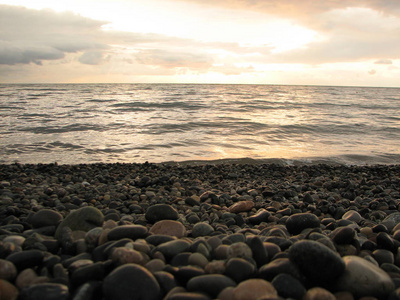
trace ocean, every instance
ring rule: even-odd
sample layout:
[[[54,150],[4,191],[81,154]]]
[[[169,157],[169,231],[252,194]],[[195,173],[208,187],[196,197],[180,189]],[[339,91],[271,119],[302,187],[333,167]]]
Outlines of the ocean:
[[[193,163],[209,162],[307,164],[325,163],[355,165],[400,164],[400,88],[265,85],[171,84],[3,84],[0,87],[0,163],[48,163],[69,164],[92,163],[155,163],[170,162],[183,163],[189,161]]]

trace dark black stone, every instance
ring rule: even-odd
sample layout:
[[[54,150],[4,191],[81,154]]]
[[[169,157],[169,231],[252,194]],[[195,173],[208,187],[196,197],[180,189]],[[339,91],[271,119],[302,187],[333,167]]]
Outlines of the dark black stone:
[[[246,260],[241,258],[230,258],[226,264],[225,275],[228,276],[234,280],[238,283],[251,277],[255,274],[255,266]]]
[[[301,282],[292,276],[288,274],[278,274],[271,282],[275,288],[280,296],[284,298],[302,299],[305,293],[306,293],[306,289]]]
[[[14,264],[18,270],[22,270],[28,268],[33,268],[40,265],[43,262],[44,258],[44,254],[42,251],[38,250],[25,250],[27,251],[16,252],[9,255],[8,255],[6,259]]]
[[[103,281],[103,293],[106,300],[131,300],[132,298],[144,300],[152,300],[160,298],[160,287],[154,276],[146,269],[140,265],[132,264],[125,264],[113,270]]]
[[[128,238],[134,240],[147,237],[148,232],[147,228],[141,225],[122,225],[124,226],[119,226],[114,228],[110,230],[107,236],[108,240],[119,240],[124,238]]]
[[[65,300],[69,299],[69,291],[67,286],[65,285],[53,283],[41,283],[39,284],[31,285],[21,290],[20,295],[18,299],[25,300],[55,300],[53,299],[61,300]]]
[[[319,242],[308,240],[303,240],[295,243],[289,248],[289,259],[298,266],[300,270],[311,282],[320,283],[328,283],[340,276],[345,271],[345,264],[342,258],[338,254]]]
[[[316,215],[309,213],[300,213],[292,215],[287,219],[286,223],[286,227],[289,232],[290,233],[294,235],[301,233],[304,229],[309,228],[316,228],[320,226],[320,221]]]
[[[251,249],[253,254],[253,258],[257,264],[258,268],[265,264],[269,262],[268,254],[261,240],[258,236],[249,236],[246,241],[246,243]]]
[[[147,210],[145,216],[146,220],[151,223],[154,223],[158,221],[168,219],[173,220],[177,220],[179,216],[177,211],[171,206],[166,204],[155,204],[157,205],[150,206]]]
[[[216,298],[221,291],[227,287],[233,287],[237,284],[230,278],[226,276],[218,274],[211,274],[209,275],[205,275],[197,276],[189,280],[187,284],[187,290],[190,292],[204,292],[211,296],[211,297]]]

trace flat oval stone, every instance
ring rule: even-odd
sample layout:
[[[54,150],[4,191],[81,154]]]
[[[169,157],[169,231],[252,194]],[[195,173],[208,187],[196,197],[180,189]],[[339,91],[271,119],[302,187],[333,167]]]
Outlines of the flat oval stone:
[[[337,280],[335,286],[335,290],[340,291],[350,291],[355,297],[360,298],[366,296],[370,296],[382,299],[386,299],[390,293],[394,291],[395,287],[393,281],[387,273],[367,260],[357,256],[345,256],[343,258],[346,268],[344,273]]]
[[[151,223],[156,223],[157,221],[164,220],[177,220],[179,217],[178,213],[171,205],[163,204],[156,204],[154,205],[149,207],[146,212],[145,215],[146,220]]]
[[[211,300],[211,298],[205,295],[200,293],[186,292],[182,292],[180,293],[176,293],[168,297],[167,300]]]
[[[134,240],[142,238],[146,238],[148,231],[146,227],[141,225],[123,225],[114,228],[109,231],[107,235],[107,239],[110,241],[111,240],[119,240],[124,238],[128,238]]]
[[[202,275],[194,277],[187,282],[187,288],[189,292],[204,292],[208,294],[212,297],[215,298],[224,288],[232,286],[236,286],[236,283],[230,278],[224,275],[216,274],[210,274],[208,275]]]
[[[347,220],[354,221],[352,222],[359,223],[363,218],[358,212],[353,210],[352,210],[348,210],[342,217],[342,219]]]
[[[67,216],[58,226],[55,235],[56,239],[60,239],[62,235],[64,227],[68,227],[73,231],[82,231],[86,232],[96,227],[101,227],[104,221],[104,217],[101,211],[97,208],[88,206],[89,207],[84,207],[70,212]]]
[[[186,236],[186,230],[184,225],[180,222],[172,220],[162,220],[157,222],[151,227],[149,232],[152,234],[156,234],[174,236],[178,238],[182,238],[182,237]]]
[[[276,290],[273,285],[269,282],[262,279],[250,279],[245,281],[244,281],[239,284],[234,291],[233,295],[235,300],[253,300],[262,299],[265,297],[274,297],[273,299],[277,298],[278,294]]]
[[[338,254],[319,242],[308,240],[304,240],[294,243],[289,249],[289,259],[298,266],[300,270],[307,278],[316,283],[323,283],[330,282],[340,276],[345,271],[345,264],[342,258]]]
[[[296,235],[302,232],[304,229],[309,228],[318,228],[320,225],[320,221],[316,215],[309,213],[298,213],[292,215],[286,220],[286,224],[285,224],[287,229],[291,234]]]
[[[174,240],[159,245],[155,248],[159,251],[167,258],[171,258],[176,255],[182,252],[184,252],[188,250],[190,246],[189,242],[185,240]]]
[[[34,267],[40,265],[43,261],[44,257],[44,253],[43,252],[39,250],[34,249],[32,250],[27,250],[10,254],[6,259],[7,260],[13,263],[18,270],[22,270],[28,268]]]
[[[28,218],[28,221],[34,228],[38,228],[48,226],[53,226],[57,225],[63,220],[63,216],[58,212],[50,209],[42,209],[37,212],[30,218]]]
[[[31,285],[23,289],[20,294],[20,298],[24,300],[51,300],[55,299],[60,300],[65,300],[69,299],[69,291],[67,286],[62,284],[52,283],[43,283]]]
[[[232,213],[237,213],[250,211],[254,206],[254,202],[250,200],[246,200],[248,201],[240,201],[235,203],[228,208],[228,211]]]
[[[147,300],[160,299],[160,286],[155,278],[148,270],[141,266],[136,264],[126,264],[115,269],[103,280],[103,292],[105,299],[112,300],[131,300],[133,296],[136,299]]]

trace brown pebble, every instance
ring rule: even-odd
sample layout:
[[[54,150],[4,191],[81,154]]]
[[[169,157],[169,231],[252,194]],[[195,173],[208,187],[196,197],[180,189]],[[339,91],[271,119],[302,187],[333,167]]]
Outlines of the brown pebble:
[[[266,297],[275,297],[278,295],[276,290],[273,285],[269,282],[262,279],[250,279],[240,283],[234,290],[234,300],[255,300],[260,299]]]
[[[343,292],[338,292],[333,295],[336,297],[336,300],[354,300],[354,295],[353,297],[352,293],[345,291],[341,291]]]
[[[254,206],[254,202],[249,200],[247,201],[241,201],[237,202],[229,207],[228,210],[229,212],[234,213],[246,212],[251,210]]]
[[[11,281],[15,278],[17,274],[17,270],[15,266],[12,262],[2,259],[0,259],[0,279],[5,279],[3,280]]]
[[[7,281],[2,279],[0,279],[0,299],[3,300],[15,300],[18,298],[19,292],[17,288],[14,285]]]
[[[185,227],[181,222],[172,220],[162,220],[157,222],[151,227],[149,232],[153,234],[158,234],[172,236],[176,236],[177,238],[181,238],[185,236],[186,236],[186,231]]]
[[[306,293],[303,298],[303,300],[336,300],[336,298],[332,293],[325,289],[320,287],[316,287],[309,289]]]
[[[217,260],[215,261],[209,262],[205,267],[204,269],[207,274],[224,274],[226,267],[225,262],[222,260]]]
[[[120,265],[131,263],[142,265],[144,264],[144,260],[142,254],[141,256],[140,252],[135,250],[123,247],[118,247],[113,250],[113,251],[111,255],[111,259],[115,264]]]
[[[233,287],[228,287],[226,288],[220,292],[217,298],[217,299],[222,300],[230,300],[234,299],[234,294],[235,288]]]

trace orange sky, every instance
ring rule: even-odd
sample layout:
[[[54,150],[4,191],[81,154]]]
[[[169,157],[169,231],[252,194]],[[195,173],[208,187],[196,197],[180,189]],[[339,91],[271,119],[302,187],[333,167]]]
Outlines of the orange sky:
[[[32,1],[28,0],[0,0],[0,83],[107,82],[230,83],[286,84],[385,86],[400,87],[400,1],[358,0],[308,0],[302,1],[280,0],[53,0]]]

